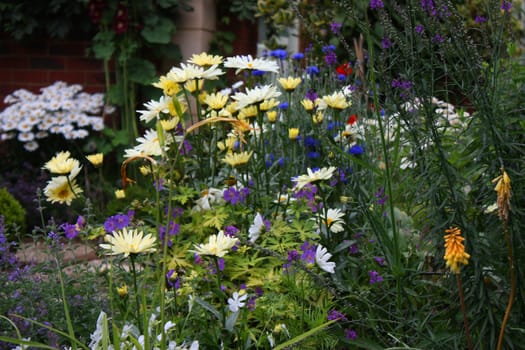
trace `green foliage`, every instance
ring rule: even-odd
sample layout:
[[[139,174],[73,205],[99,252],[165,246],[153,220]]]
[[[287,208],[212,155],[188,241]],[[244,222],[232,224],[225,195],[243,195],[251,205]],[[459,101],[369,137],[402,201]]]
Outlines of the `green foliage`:
[[[2,216],[5,224],[8,228],[12,228],[15,224],[22,232],[25,228],[25,210],[17,200],[4,188],[0,188],[0,216]]]

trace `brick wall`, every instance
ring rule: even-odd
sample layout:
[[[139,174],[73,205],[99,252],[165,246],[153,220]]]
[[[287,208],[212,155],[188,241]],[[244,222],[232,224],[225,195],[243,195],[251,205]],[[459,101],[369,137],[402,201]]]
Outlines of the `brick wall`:
[[[9,38],[0,37],[0,109],[4,107],[3,101],[5,96],[17,89],[24,88],[36,92],[41,88],[59,80],[72,84],[76,83],[81,84],[86,92],[103,92],[105,89],[103,65],[102,61],[87,57],[86,52],[90,42],[69,40],[42,40],[27,42],[19,42]]]

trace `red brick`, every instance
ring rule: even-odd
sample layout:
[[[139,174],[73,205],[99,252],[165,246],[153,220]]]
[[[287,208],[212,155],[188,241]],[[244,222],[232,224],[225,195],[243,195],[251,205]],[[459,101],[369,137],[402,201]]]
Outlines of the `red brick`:
[[[48,47],[46,42],[42,40],[36,41],[25,41],[5,40],[4,43],[4,49],[3,53],[11,55],[46,55],[48,51]]]
[[[31,68],[36,69],[59,70],[64,70],[66,58],[62,57],[40,56],[32,56],[30,59]]]
[[[75,57],[68,57],[66,64],[66,69],[69,70],[95,71],[103,71],[103,61],[89,58]]]
[[[91,85],[104,85],[105,83],[105,79],[104,72],[85,72],[85,78],[84,80],[86,84]]]
[[[0,67],[3,69],[28,69],[29,67],[29,57],[27,56],[11,56],[5,57],[7,56],[1,57],[0,55]]]
[[[79,84],[84,85],[85,81],[84,72],[78,71],[50,71],[49,74],[49,78],[51,82],[59,81],[63,81],[69,84]]]
[[[85,42],[77,42],[59,41],[49,43],[49,55],[68,56],[77,56],[82,57],[86,56],[86,50],[87,46]]]
[[[15,72],[14,76],[15,82],[20,82],[21,84],[42,85],[46,85],[50,82],[48,74],[49,72],[45,70],[22,70]]]
[[[0,67],[0,82],[5,83],[11,83],[13,79],[13,74],[12,70],[6,69],[3,68],[3,65],[1,69]]]

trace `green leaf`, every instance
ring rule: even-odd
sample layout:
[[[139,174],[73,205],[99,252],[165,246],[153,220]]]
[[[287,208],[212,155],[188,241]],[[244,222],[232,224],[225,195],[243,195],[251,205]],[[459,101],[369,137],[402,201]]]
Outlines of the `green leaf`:
[[[115,51],[114,32],[108,32],[101,32],[97,33],[93,39],[93,45],[92,47],[95,58],[100,59],[106,60],[110,60]]]
[[[302,341],[327,327],[329,325],[337,321],[338,320],[331,320],[316,327],[298,336],[275,347],[274,350],[279,350],[284,349],[290,346]]]
[[[220,210],[223,208],[221,208],[214,211],[207,211],[204,216],[204,221],[203,225],[207,227],[214,227],[218,230],[222,230],[224,223],[228,217],[228,213],[223,210]]]
[[[166,18],[152,16],[145,19],[145,26],[141,33],[141,34],[147,41],[151,43],[162,44],[166,44],[170,43],[172,38],[172,34],[175,30],[175,26],[173,22]]]
[[[232,332],[239,315],[239,311],[233,313],[226,319],[225,328],[230,332]]]
[[[171,198],[175,201],[178,202],[183,205],[185,204],[199,193],[193,188],[182,186],[179,187],[177,187],[177,192],[179,193],[175,195]]]
[[[198,297],[195,297],[194,300],[201,306],[205,309],[209,311],[220,321],[221,321],[222,317],[219,311],[213,306],[209,303],[205,301]]]
[[[149,61],[144,59],[136,58],[131,58],[128,62],[128,79],[134,82],[145,85],[150,84],[155,81],[156,75],[156,69],[154,65]]]

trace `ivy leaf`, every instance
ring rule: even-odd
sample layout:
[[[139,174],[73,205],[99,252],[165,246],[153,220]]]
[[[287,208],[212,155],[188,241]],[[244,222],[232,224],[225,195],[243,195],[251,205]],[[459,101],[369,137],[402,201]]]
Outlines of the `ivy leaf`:
[[[151,83],[155,81],[156,73],[156,69],[154,65],[149,61],[144,59],[136,58],[131,58],[128,63],[128,78],[129,80],[137,83],[146,85]]]
[[[170,43],[172,38],[172,34],[175,29],[173,22],[168,19],[160,17],[153,16],[145,18],[145,26],[141,33],[141,34],[148,42],[158,44],[166,44]]]

